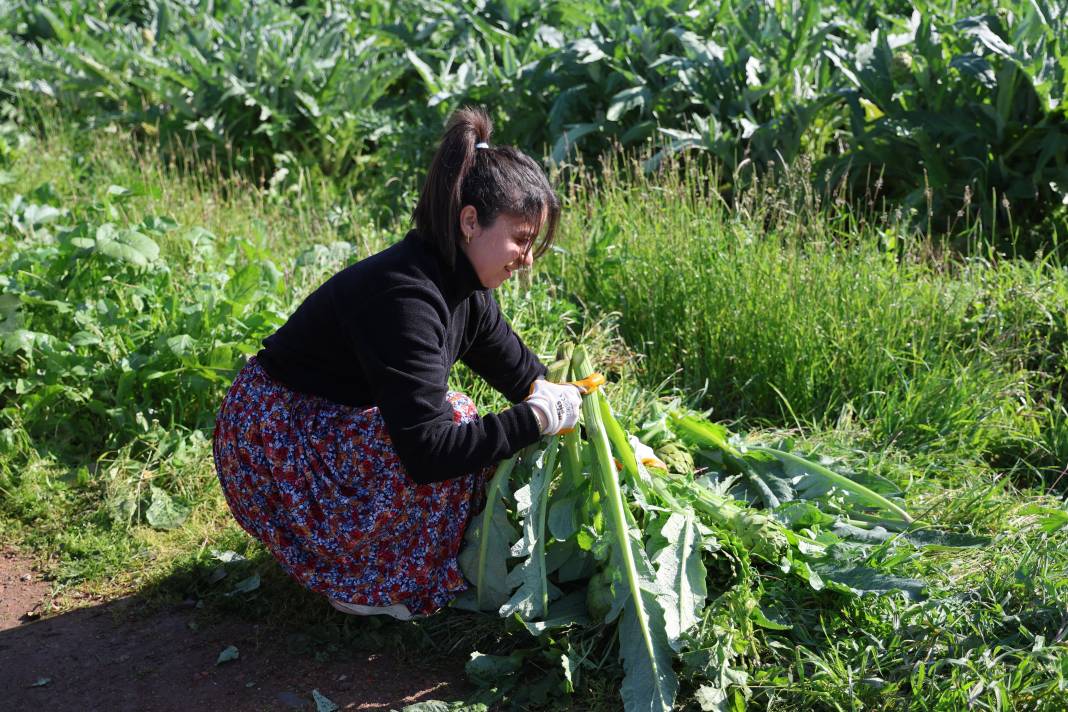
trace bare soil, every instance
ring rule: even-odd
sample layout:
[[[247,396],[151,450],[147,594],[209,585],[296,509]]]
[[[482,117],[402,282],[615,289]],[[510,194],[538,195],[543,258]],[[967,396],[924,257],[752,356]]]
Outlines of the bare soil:
[[[9,549],[0,552],[0,710],[79,710],[167,712],[193,710],[316,710],[311,691],[316,690],[344,710],[386,711],[427,699],[461,699],[470,691],[460,659],[453,663],[429,662],[414,666],[382,653],[357,653],[347,661],[317,662],[314,657],[291,652],[284,636],[267,624],[232,621],[198,627],[192,608],[178,608],[132,619],[123,612],[137,604],[132,598],[99,603],[56,615],[45,614],[51,588],[27,558]],[[217,665],[218,654],[232,644],[239,650],[239,659]]]
[[[40,616],[43,603],[51,587],[38,575],[29,559],[20,556],[12,549],[2,549],[0,553],[0,633],[21,624],[31,622]]]

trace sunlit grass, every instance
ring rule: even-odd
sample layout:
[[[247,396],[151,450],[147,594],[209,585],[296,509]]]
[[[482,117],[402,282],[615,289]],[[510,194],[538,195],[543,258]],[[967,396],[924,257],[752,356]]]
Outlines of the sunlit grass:
[[[1068,270],[1053,261],[1023,261],[995,255],[962,259],[898,228],[890,217],[874,215],[853,219],[843,227],[841,213],[821,210],[813,199],[790,202],[773,193],[741,197],[734,211],[704,191],[701,175],[691,166],[664,175],[646,176],[629,160],[617,157],[614,169],[598,183],[573,189],[559,254],[552,269],[563,287],[594,313],[617,312],[620,335],[641,357],[647,387],[664,383],[699,397],[714,417],[821,428],[852,420],[865,424],[867,446],[972,452],[1030,479],[1053,478],[1068,460],[1063,441],[1065,368],[1063,358],[1068,306]]]
[[[562,338],[581,332],[593,340],[592,360],[612,376],[611,399],[624,421],[663,390],[714,408],[712,418],[738,420],[757,439],[795,438],[797,447],[888,478],[905,489],[910,514],[938,526],[991,539],[984,547],[914,552],[894,566],[929,583],[929,599],[916,602],[894,595],[845,603],[839,594],[812,591],[769,567],[758,578],[778,607],[765,614],[794,626],[789,632],[754,628],[743,662],[755,695],[750,704],[778,709],[995,709],[999,694],[1020,709],[1063,709],[1068,681],[1065,642],[1068,635],[1068,541],[1064,530],[1046,533],[1034,505],[1063,509],[1059,496],[1036,486],[1055,483],[1068,458],[1064,407],[1064,317],[1068,280],[1059,266],[1002,259],[959,261],[901,236],[892,251],[885,240],[892,223],[836,222],[800,205],[773,210],[756,200],[733,211],[699,190],[699,175],[607,178],[598,189],[572,191],[560,253],[536,267],[532,286],[511,284],[497,294],[517,330],[540,355],[550,356]],[[53,578],[56,610],[135,593],[146,609],[194,604],[204,625],[223,616],[286,622],[308,654],[328,657],[358,646],[461,656],[537,646],[533,637],[506,622],[452,611],[416,624],[344,617],[287,578],[266,551],[235,524],[216,485],[207,430],[150,427],[128,446],[71,459],[28,437],[17,420],[8,423],[0,451],[0,538],[36,552]],[[0,203],[48,184],[62,206],[90,217],[113,183],[137,192],[105,219],[121,223],[164,214],[289,265],[311,245],[351,241],[359,257],[401,236],[404,226],[375,227],[357,217],[361,209],[276,200],[193,169],[172,172],[131,151],[121,137],[54,130],[12,167],[15,183],[0,187]],[[117,521],[110,508],[115,499],[151,481],[192,507],[188,521],[171,532]],[[610,668],[580,684],[575,709],[614,709],[619,682]],[[469,392],[484,411],[504,405],[499,397],[461,368],[451,385]],[[317,269],[286,285],[294,303],[339,263],[324,258]],[[739,573],[726,563],[710,573],[709,590],[725,591]],[[262,585],[246,596],[229,596],[235,583],[255,573]],[[212,552],[240,552],[247,560],[223,565]],[[176,262],[175,269],[231,268]],[[885,563],[896,555],[890,547],[876,559]]]

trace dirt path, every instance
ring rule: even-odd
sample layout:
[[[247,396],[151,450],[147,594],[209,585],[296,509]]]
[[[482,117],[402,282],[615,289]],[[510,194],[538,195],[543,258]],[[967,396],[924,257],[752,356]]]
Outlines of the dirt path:
[[[287,651],[285,637],[263,624],[230,621],[194,631],[192,610],[165,611],[140,620],[122,621],[121,610],[134,602],[127,599],[92,606],[57,615],[40,617],[51,586],[34,571],[30,560],[8,549],[0,554],[0,709],[7,710],[131,710],[157,712],[184,710],[316,710],[311,690],[316,690],[344,710],[385,711],[426,699],[461,699],[468,691],[461,660],[447,666],[402,664],[384,653],[356,654],[351,661],[322,663]],[[239,659],[216,666],[219,653],[232,644],[239,650]]]
[[[20,556],[12,549],[2,549],[0,553],[0,634],[21,624],[33,621],[40,615],[41,605],[51,588],[34,569],[30,560]]]

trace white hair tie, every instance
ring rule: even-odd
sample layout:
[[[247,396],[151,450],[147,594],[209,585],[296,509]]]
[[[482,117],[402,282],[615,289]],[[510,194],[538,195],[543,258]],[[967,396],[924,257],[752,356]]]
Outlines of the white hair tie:
[[[475,148],[478,149],[486,149],[490,148],[489,144],[485,142],[480,142],[475,144]]]

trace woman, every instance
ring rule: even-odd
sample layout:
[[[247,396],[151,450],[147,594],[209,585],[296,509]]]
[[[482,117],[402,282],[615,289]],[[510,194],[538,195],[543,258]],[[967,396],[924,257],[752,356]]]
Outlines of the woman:
[[[264,543],[287,572],[305,587],[326,595],[337,609],[359,614],[383,613],[402,619],[431,614],[467,588],[455,560],[469,519],[482,506],[484,482],[493,465],[543,436],[574,427],[581,398],[578,387],[544,381],[547,369],[508,326],[490,292],[519,269],[527,267],[553,243],[560,206],[540,166],[514,147],[489,147],[491,124],[484,111],[463,108],[450,118],[413,215],[414,227],[402,241],[337,273],[311,294],[238,375],[221,406],[214,435],[214,461],[228,505],[243,528]],[[450,370],[461,359],[515,405],[501,412],[480,417],[467,396],[446,390]]]

